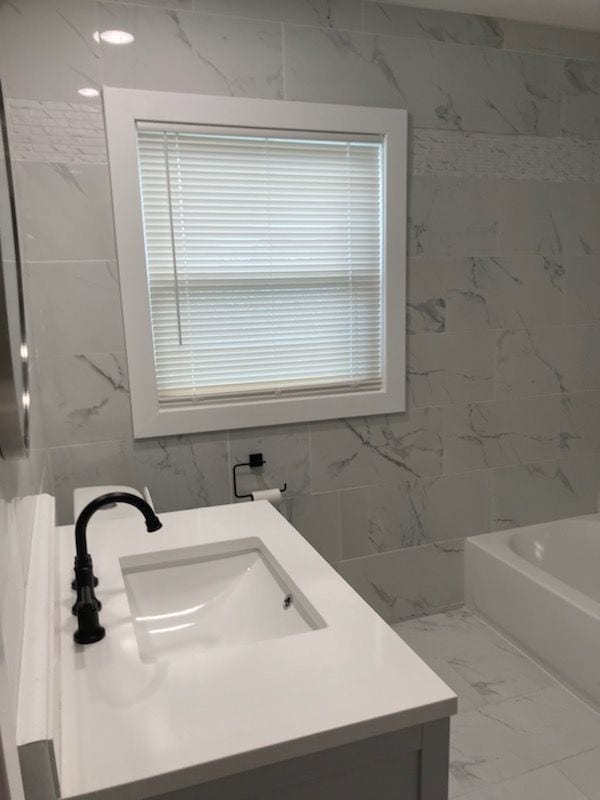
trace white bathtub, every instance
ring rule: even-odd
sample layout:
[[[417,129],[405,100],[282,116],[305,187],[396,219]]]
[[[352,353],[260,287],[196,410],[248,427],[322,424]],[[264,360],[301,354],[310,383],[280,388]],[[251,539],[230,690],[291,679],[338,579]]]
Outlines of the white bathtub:
[[[600,513],[473,537],[466,541],[466,600],[468,607],[480,614],[503,631],[578,693],[600,707]]]

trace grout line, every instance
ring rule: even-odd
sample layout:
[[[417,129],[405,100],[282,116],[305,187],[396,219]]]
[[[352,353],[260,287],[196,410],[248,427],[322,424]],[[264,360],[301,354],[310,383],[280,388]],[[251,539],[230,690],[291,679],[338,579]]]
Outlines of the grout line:
[[[590,711],[596,716],[600,717],[600,706],[596,707],[591,701],[579,695],[576,691],[550,670],[550,668],[530,654],[521,644],[509,637],[509,635],[500,628],[495,626],[490,620],[469,608],[465,604],[465,609],[490,630],[505,642],[518,651],[520,655],[538,668],[549,678]],[[526,696],[537,693],[531,692]]]
[[[298,27],[312,28],[329,31],[343,31],[359,33],[367,33],[375,37],[384,36],[391,39],[414,39],[434,45],[445,45],[449,47],[480,49],[488,50],[501,54],[516,54],[563,61],[577,61],[592,64],[598,64],[600,60],[582,56],[548,52],[525,48],[519,49],[502,46],[498,47],[482,44],[459,43],[448,41],[442,42],[422,36],[413,36],[394,33],[387,33],[383,34],[365,30],[366,18],[365,20],[366,2],[372,0],[362,0],[360,22],[358,28],[347,28],[335,26],[314,25],[309,23],[297,23],[287,22]],[[154,6],[163,11],[176,11],[180,13],[219,17],[223,19],[278,23],[287,21],[280,18],[261,17],[256,15],[248,16],[241,14],[224,14],[217,11],[208,11],[197,7],[194,1],[190,9],[180,9],[173,3],[165,2]],[[111,5],[124,7],[131,6],[148,9],[148,4],[134,0],[105,0]],[[469,19],[473,15],[466,12],[452,12],[458,17]],[[528,26],[526,22],[514,20],[509,20],[521,26]]]
[[[336,559],[336,563],[343,561],[344,538],[342,524],[342,508],[341,493],[336,491],[337,501],[337,519],[338,523],[337,528],[337,552],[338,558]]]
[[[471,789],[464,793],[456,794],[450,797],[450,800],[481,800],[482,793],[487,794],[488,789],[493,789],[502,788],[502,785],[531,774],[532,773],[553,767],[557,768],[561,775],[566,781],[577,792],[582,795],[582,800],[592,800],[563,773],[555,766],[560,762],[573,756],[564,756],[566,758],[551,762],[543,762],[516,774],[505,777],[500,780],[494,780],[489,783],[484,783],[477,788]],[[578,755],[587,752],[596,748],[592,748],[573,755]]]
[[[53,264],[58,265],[81,264],[104,264],[111,263],[116,264],[116,258],[79,259],[62,259],[58,258],[56,259],[43,260],[25,259],[23,260],[23,264],[28,265]]]
[[[549,678],[553,685],[565,691],[595,715],[599,714],[598,710],[580,697],[575,692],[511,639],[502,631],[496,628],[485,618],[473,611],[463,604],[456,608],[464,608],[475,619],[491,632],[493,636],[499,638],[520,654],[524,659],[532,664]],[[598,744],[594,744],[576,753],[569,754],[549,762],[543,762],[515,775],[511,775],[498,780],[493,780],[454,796],[456,798],[479,797],[480,792],[484,792],[491,788],[500,786],[504,783],[544,768],[555,766],[566,760],[598,749]],[[533,696],[544,689],[539,689],[532,692],[528,692],[505,698],[499,703],[488,704],[488,707],[500,706],[504,703]],[[430,666],[428,662],[411,641],[402,640],[435,672],[435,668]],[[403,622],[392,624],[392,628],[402,639],[402,631],[397,629]],[[456,717],[474,713],[484,706],[456,714]],[[561,773],[569,783],[573,783],[568,776]],[[410,623],[413,617],[404,621]]]
[[[308,472],[309,482],[308,486],[310,495],[325,494],[338,490],[327,490],[320,492],[313,492],[313,463],[312,440],[312,423],[309,419],[307,423],[307,438]]]
[[[283,99],[286,100],[288,99],[287,95],[286,76],[286,68],[285,29],[285,25],[283,21],[280,23],[281,35],[281,52],[282,58],[281,62],[282,74],[282,91]]]
[[[230,504],[234,502],[232,470],[231,445],[231,431],[225,431],[225,438],[227,453],[228,471],[227,475],[228,493],[229,502]]]
[[[467,537],[460,537],[430,541],[414,545],[368,553],[362,555],[349,558],[339,559],[345,563],[362,560],[370,558],[386,557],[395,554],[430,548],[437,549],[444,546],[448,546],[458,542],[464,542]],[[457,607],[461,607],[464,603],[450,606],[445,606],[434,609],[425,616],[430,616],[437,613],[441,613],[445,609]]]

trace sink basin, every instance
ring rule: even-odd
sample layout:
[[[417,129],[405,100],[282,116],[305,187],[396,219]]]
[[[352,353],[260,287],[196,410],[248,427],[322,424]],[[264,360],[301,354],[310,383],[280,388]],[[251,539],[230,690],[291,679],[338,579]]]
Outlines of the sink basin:
[[[294,587],[292,582],[259,540],[254,538],[213,545],[121,557],[121,567],[133,619],[139,651],[143,662],[173,657],[182,651],[199,652],[309,632],[325,626],[323,620]]]

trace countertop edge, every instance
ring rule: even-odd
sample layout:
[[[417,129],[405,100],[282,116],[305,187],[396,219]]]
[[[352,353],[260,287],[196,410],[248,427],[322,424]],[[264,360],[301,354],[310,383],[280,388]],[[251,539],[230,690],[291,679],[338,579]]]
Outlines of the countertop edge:
[[[457,710],[457,699],[455,695],[448,699],[410,710],[368,720],[339,729],[322,731],[301,739],[278,743],[268,747],[236,754],[223,759],[149,777],[131,783],[117,785],[89,793],[65,796],[60,800],[145,800],[149,797],[192,788],[213,781],[234,776],[239,773],[314,754],[324,750],[333,749],[374,737],[416,727],[454,715]]]
[[[56,564],[54,540],[55,526],[55,501],[51,495],[39,495],[36,502],[26,593],[18,704],[17,733],[17,743],[19,747],[35,742],[54,739],[54,725],[56,721],[55,706],[58,689],[55,668],[55,590]]]

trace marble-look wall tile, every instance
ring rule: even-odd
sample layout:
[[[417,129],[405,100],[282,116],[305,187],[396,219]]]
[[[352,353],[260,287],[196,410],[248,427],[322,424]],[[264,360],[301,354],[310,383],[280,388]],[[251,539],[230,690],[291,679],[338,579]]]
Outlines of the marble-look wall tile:
[[[124,338],[117,266],[115,262],[103,261],[37,262],[26,265],[30,289],[30,308],[34,329],[34,338],[39,356],[73,355],[79,352],[115,352],[124,350]]]
[[[451,406],[446,410],[445,423],[444,460],[445,472],[453,473],[553,459],[557,457],[559,444],[560,397],[556,396]]]
[[[528,327],[561,324],[564,298],[564,267],[554,260],[537,256],[481,257],[453,260],[448,266],[447,289],[446,329],[450,331],[523,326]]]
[[[436,107],[445,100],[436,86],[432,45],[425,41],[405,39],[401,43],[394,37],[376,37],[370,34],[352,33],[286,25],[284,29],[286,99],[374,106],[385,106],[409,109],[413,124],[425,127],[437,127]]]
[[[577,184],[545,183],[529,181],[502,181],[499,190],[499,249],[502,254],[585,255],[600,253],[600,184]]]
[[[463,540],[448,541],[384,553],[340,562],[338,568],[341,574],[360,595],[388,622],[394,622],[444,609],[462,602],[463,592]]]
[[[564,457],[558,460],[503,468],[494,471],[494,518],[492,522],[493,529],[504,529],[556,519],[597,512],[600,478],[600,454],[577,454]]]
[[[57,507],[57,524],[69,524],[73,522],[73,490],[78,487],[113,484],[131,486],[141,491],[144,486],[136,485],[132,461],[132,445],[130,440],[124,441],[110,441],[50,448],[49,452]]]
[[[132,436],[132,429],[128,379],[124,353],[100,353],[80,354],[70,356],[60,356],[44,359],[40,365],[40,388],[47,446],[53,446],[111,440],[116,437],[120,439]]]
[[[566,271],[565,324],[571,324],[595,323],[600,322],[600,256],[581,256],[579,257],[561,257],[554,260]]]
[[[518,397],[579,391],[600,388],[600,374],[598,367],[600,360],[600,325],[584,325],[501,331],[498,335],[497,346],[497,378],[496,389],[498,397]]]
[[[233,431],[229,434],[231,465],[247,462],[249,454],[261,452],[266,462],[263,467],[251,469],[247,468],[238,470],[238,492],[243,494],[270,488],[280,488],[287,482],[287,497],[308,493],[310,489],[309,456],[309,432],[308,423],[262,428],[257,428],[241,431]]]
[[[444,104],[436,112],[440,123],[436,126],[461,130],[495,132],[509,134],[535,134],[555,137],[561,130],[563,63],[555,58],[519,53],[509,53],[486,48],[437,45],[435,51],[437,83],[445,98]]]
[[[55,163],[29,163],[19,162],[13,165],[15,176],[21,238],[25,259],[32,261],[83,260],[113,260],[115,256],[112,210],[107,167],[98,165],[85,165],[71,166]]]
[[[494,255],[497,251],[498,216],[497,203],[497,182],[484,179],[455,178],[428,176],[413,176],[409,182],[408,241],[409,253],[413,255],[450,256]]]
[[[562,93],[564,79],[562,60],[542,56],[507,52],[481,47],[439,44],[435,38],[396,38],[384,35],[334,33],[289,27],[286,31],[286,87],[290,98],[404,107],[409,109],[414,127],[450,128],[459,130],[556,135],[560,132]],[[443,22],[435,29],[417,16],[437,13],[403,8],[381,10],[381,5],[366,4],[367,20],[374,14],[381,24],[388,13],[394,18],[380,33],[387,33],[404,24],[415,29],[435,31],[442,40],[452,39],[452,32],[443,29]],[[459,15],[437,14],[458,21],[455,39],[494,35],[489,24]]]
[[[418,476],[432,476],[441,474],[442,454],[443,416],[439,409],[414,409],[402,414],[310,423],[312,490],[317,492],[357,486],[398,481],[409,475]]]
[[[564,67],[568,88],[564,99],[563,116],[563,128],[565,132],[594,139],[600,138],[600,64],[573,60],[567,62]]]
[[[109,2],[128,3],[137,5],[176,10],[182,11],[186,10],[189,11],[193,10],[194,4],[194,0],[108,0]]]
[[[280,98],[283,92],[281,27],[278,23],[265,22],[144,7],[99,3],[99,24],[101,29],[116,28],[127,30],[134,34],[135,42],[120,48],[102,43],[103,80],[105,84],[133,88],[255,97]]]
[[[69,101],[81,99],[76,91],[83,87],[101,88],[99,48],[92,35],[97,30],[96,3],[86,0],[11,0],[0,4],[0,47],[2,51],[3,89],[7,97]]]
[[[226,439],[220,434],[199,434],[191,436],[179,436],[156,440],[139,440],[134,442],[130,439],[54,447],[49,450],[57,502],[57,512],[59,525],[73,522],[72,493],[76,487],[112,484],[132,486],[140,491],[147,485],[156,508],[160,512],[228,503],[230,499],[229,488],[229,459]]]
[[[341,32],[285,26],[285,67],[286,95],[291,99],[389,106],[409,109],[414,128],[436,128],[516,134],[521,133],[557,136],[561,128],[562,90],[565,79],[561,60],[542,56],[504,52],[492,49],[441,44],[420,38],[399,38],[389,36]]]
[[[340,493],[342,529],[342,558],[347,559],[440,541],[485,533],[489,530],[492,506],[492,476],[490,471],[479,471],[463,475],[421,479],[409,478],[400,483],[380,485],[347,490]]]
[[[502,19],[498,21],[503,33],[503,49],[524,52],[532,52],[600,62],[600,34],[590,31],[566,29],[562,27]]]
[[[375,33],[393,34],[398,36],[425,38],[440,42],[496,48],[511,51],[552,55],[594,61],[600,61],[600,34],[589,31],[571,30],[553,26],[477,15],[403,6],[366,0],[364,18],[365,30]]]
[[[495,338],[494,331],[482,331],[476,338],[469,333],[421,334],[409,336],[408,345],[408,394],[411,404],[415,407],[441,406],[459,402],[493,399],[494,390]]]
[[[294,528],[330,563],[335,564],[341,557],[340,499],[337,491],[313,495],[299,495],[295,497],[285,499],[281,507],[281,512]]]
[[[598,65],[564,58],[599,60],[598,35],[380,3],[364,3],[364,32],[361,0],[106,0],[14,0],[0,5],[1,53],[5,90],[16,99],[18,146],[17,182],[24,250],[29,266],[33,339],[38,340],[45,411],[61,522],[70,520],[73,486],[114,482],[149,487],[160,510],[230,501],[230,464],[260,449],[268,461],[255,488],[289,482],[281,511],[328,560],[342,562],[353,582],[390,620],[461,601],[461,538],[497,524],[587,510],[597,476],[600,339],[597,255],[600,251],[600,157]],[[408,321],[410,336],[410,408],[408,413],[221,434],[138,441],[132,439],[118,290],[110,265],[114,257],[110,196],[97,100],[84,108],[76,88],[103,83],[120,86],[408,108],[413,131],[409,210]],[[29,488],[43,482],[44,426],[36,424],[37,463],[9,479]],[[134,44],[118,48],[95,44],[90,33],[102,28],[124,28],[135,35]],[[555,396],[519,399],[542,392]]]
[[[229,488],[229,460],[226,436],[220,433],[170,437],[163,439],[139,440],[133,442],[132,467],[136,488],[148,486],[156,509],[160,512],[228,503],[231,499]]]
[[[439,42],[492,47],[501,47],[503,42],[503,31],[497,21],[490,17],[462,14],[453,12],[367,1],[365,4],[364,19],[365,30],[375,33],[390,34],[406,37],[424,38]]]
[[[196,10],[211,13],[308,25],[330,28],[336,28],[360,30],[362,26],[362,0],[194,0]]]
[[[600,453],[600,391],[590,391],[566,395],[562,396],[560,427],[560,444],[562,453],[566,454],[589,453]]]
[[[407,329],[409,333],[444,332],[446,325],[446,273],[448,264],[446,259],[414,256],[408,259],[407,270]]]

